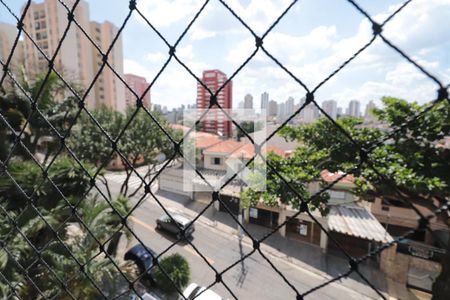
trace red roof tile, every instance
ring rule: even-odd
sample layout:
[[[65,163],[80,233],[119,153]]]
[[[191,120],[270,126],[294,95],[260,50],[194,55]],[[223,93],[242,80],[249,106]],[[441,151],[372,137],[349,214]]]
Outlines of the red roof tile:
[[[346,173],[344,173],[340,171],[334,173],[327,170],[323,170],[320,174],[322,179],[327,182],[332,182],[336,180],[345,174]],[[353,184],[355,181],[354,175],[348,174],[339,180],[340,183],[349,184]]]

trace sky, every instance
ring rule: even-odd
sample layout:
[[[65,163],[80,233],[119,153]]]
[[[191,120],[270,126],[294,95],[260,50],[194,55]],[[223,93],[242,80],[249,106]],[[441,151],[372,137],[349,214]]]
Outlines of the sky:
[[[345,0],[299,0],[264,39],[264,48],[310,89],[315,87],[372,38],[371,25],[367,19]],[[375,42],[335,76],[320,87],[315,95],[319,103],[333,98],[344,109],[352,99],[361,100],[363,108],[370,99],[379,104],[382,96],[393,96],[422,103],[436,98],[437,85],[377,37]],[[255,50],[255,41],[249,31],[217,0],[210,0],[197,20],[177,46],[176,54],[199,78],[205,69],[220,69],[230,77]],[[450,83],[450,32],[447,25],[450,19],[450,0],[413,0],[409,5],[389,22],[383,29],[384,36],[446,85]],[[271,99],[281,102],[292,96],[297,104],[306,92],[302,87],[261,50],[238,74],[233,80],[233,103],[236,107],[248,92],[253,95],[255,106],[259,106],[261,93],[267,91]],[[133,13],[122,35],[124,54],[124,71],[145,77],[151,83],[169,56],[167,46],[137,13]],[[138,7],[151,23],[167,40],[173,45],[205,1],[198,0],[170,0],[146,1],[138,1]],[[151,90],[152,102],[173,108],[185,104],[195,103],[196,93],[196,80],[173,58],[162,74],[155,82]],[[261,37],[290,4],[291,0],[225,0],[227,4]],[[89,0],[91,20],[100,21],[109,20],[117,26],[121,26],[128,12],[128,1]],[[398,8],[402,1],[370,0],[355,1],[380,24]],[[22,1],[14,0],[3,0],[19,15]],[[5,8],[0,5],[0,21],[13,22]]]

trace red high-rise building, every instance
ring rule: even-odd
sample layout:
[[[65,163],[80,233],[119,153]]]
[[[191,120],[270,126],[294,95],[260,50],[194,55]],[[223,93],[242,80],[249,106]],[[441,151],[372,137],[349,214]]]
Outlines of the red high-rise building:
[[[149,84],[144,77],[139,76],[132,74],[125,74],[125,81],[138,96],[141,97],[144,92],[148,87]],[[126,88],[126,102],[127,106],[135,106],[137,98],[134,95],[130,90]],[[150,102],[151,104],[150,95],[150,89],[143,98],[143,105],[147,107],[148,108],[150,108]]]
[[[206,116],[206,120],[202,122],[201,131],[217,134],[229,137],[232,135],[232,124],[225,114],[221,113],[220,109],[218,109],[215,105]],[[202,82],[214,93],[227,81],[227,75],[219,70],[207,70],[203,72]],[[224,109],[232,109],[232,83],[230,80],[219,93],[217,96],[217,103]],[[199,82],[197,85],[197,108],[200,112],[209,107],[211,95]]]

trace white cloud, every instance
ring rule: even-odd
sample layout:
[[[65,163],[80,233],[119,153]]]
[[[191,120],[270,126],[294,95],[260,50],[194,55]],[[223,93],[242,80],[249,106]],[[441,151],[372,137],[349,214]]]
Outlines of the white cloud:
[[[215,37],[217,34],[215,32],[208,30],[204,28],[194,27],[190,32],[190,39],[194,41],[206,39],[213,37]]]
[[[182,60],[191,60],[194,58],[193,45],[191,44],[188,45],[177,49],[177,56]]]
[[[145,77],[149,83],[150,82],[151,82],[156,74],[156,73],[151,72],[150,69],[146,68],[143,64],[139,63],[136,61],[128,59],[124,59],[124,73],[129,73]]]
[[[345,104],[349,99],[376,100],[385,95],[391,95],[408,99],[424,101],[435,95],[437,87],[401,56],[377,38],[374,43],[334,77],[319,89],[318,98],[327,99],[333,98]],[[312,89],[372,38],[372,30],[370,22],[366,19],[361,19],[354,35],[332,23],[314,28],[302,35],[295,35],[296,28],[286,29],[281,33],[276,27],[264,40],[264,47]],[[255,48],[255,40],[242,25],[217,1],[211,1],[178,48],[176,54],[199,78],[203,70],[211,68],[211,64],[221,69],[235,70],[251,53]],[[450,0],[415,0],[390,21],[383,30],[383,34],[432,73],[436,75],[446,83],[450,82],[450,73],[448,61],[441,61],[450,45],[450,33],[443,24],[450,18]],[[297,100],[304,95],[304,90],[261,51],[238,75],[233,84],[234,103],[240,102],[246,93],[252,93],[256,100],[262,91],[268,91],[273,99],[283,101],[292,95]],[[188,73],[172,61],[155,86],[152,97],[157,102],[175,106],[186,100],[193,102],[196,95],[196,83]],[[245,3],[238,0],[229,0],[225,2],[259,34],[265,31],[289,4],[290,0],[271,1],[267,0],[252,0]],[[165,27],[191,21],[189,16],[197,12],[202,3],[194,0],[168,1],[169,0],[139,2],[146,10],[142,12],[157,26]],[[146,54],[145,60],[152,63],[161,62],[168,57],[167,53],[158,52]],[[227,45],[219,51],[230,50],[205,63],[210,57],[205,52],[221,44]],[[386,12],[373,17],[379,22],[384,21],[398,6],[390,6]],[[135,61],[130,61],[124,65],[141,72],[143,67]],[[206,49],[206,38],[217,44]],[[299,10],[294,9],[289,13],[291,18],[295,18]],[[440,49],[442,55],[434,58],[435,50]],[[156,74],[157,70],[151,72]]]
[[[167,60],[167,59],[169,55],[161,52],[155,52],[151,53],[147,53],[144,57],[145,60],[150,62],[152,63],[156,63],[161,62]]]
[[[241,2],[243,1],[235,0],[230,0],[226,2],[253,30],[260,34],[266,31],[269,27],[281,14],[291,3],[293,1],[287,0],[253,0],[245,7]]]
[[[377,100],[383,96],[389,95],[425,102],[435,97],[437,86],[412,65],[378,38],[374,43],[332,79],[319,89],[318,97],[333,98],[345,104],[349,99],[359,99],[364,102],[372,99]],[[302,36],[296,36],[291,33],[282,33],[275,31],[269,34],[263,43],[266,49],[277,58],[291,71],[311,88],[319,83],[369,41],[372,37],[372,29],[369,21],[363,18],[355,35],[338,38],[346,32],[337,32],[336,26],[320,26]],[[450,19],[450,0],[419,0],[412,3],[390,21],[383,30],[384,34],[422,66],[447,83],[450,79],[450,72],[436,62],[433,62],[423,57],[432,53],[433,47],[447,50],[450,45],[450,32],[438,24]],[[260,64],[250,64],[243,73],[247,76],[255,76],[260,87],[256,93],[268,90],[272,98],[282,102],[292,93],[299,93],[296,84],[289,80],[279,81],[279,69],[266,57],[259,55],[255,58]],[[235,65],[240,64],[248,55],[244,52],[254,48],[254,41],[250,38],[239,43],[227,55],[226,60]],[[254,91],[255,80],[246,78],[239,81],[239,86],[235,84],[235,94],[237,99],[241,99],[247,91]],[[373,17],[379,22],[384,21],[397,7],[392,6],[387,12]]]
[[[200,8],[202,3],[198,1],[194,0],[181,0],[175,1],[171,0],[167,0],[147,1],[142,0],[137,3],[137,6],[143,14],[154,26],[159,27],[166,27],[178,22],[188,20],[188,18],[196,13]],[[143,22],[142,18],[138,17],[138,21],[139,20]]]

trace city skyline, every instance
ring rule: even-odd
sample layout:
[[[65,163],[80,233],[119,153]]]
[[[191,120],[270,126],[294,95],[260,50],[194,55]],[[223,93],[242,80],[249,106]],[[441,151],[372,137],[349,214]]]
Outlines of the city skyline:
[[[370,39],[371,31],[369,22],[352,8],[322,1],[297,3],[282,21],[264,40],[264,46],[310,88],[314,87]],[[392,96],[422,103],[435,97],[433,84],[418,71],[394,51],[377,40],[342,72],[321,87],[315,95],[320,106],[322,100],[335,99],[345,107],[353,99],[359,99],[363,108],[371,99],[379,106],[381,96]],[[221,69],[230,77],[245,58],[254,48],[254,40],[220,3],[210,2],[205,11],[177,47],[176,55],[198,76],[206,69]],[[450,39],[448,31],[430,32],[432,22],[448,20],[450,3],[418,0],[412,3],[389,23],[385,31],[386,37],[421,65],[444,81],[450,79],[450,62],[446,58],[450,48]],[[164,44],[137,14],[133,14],[122,34],[124,49],[124,72],[145,77],[148,83],[152,81],[168,57],[168,50]],[[291,78],[264,55],[259,52],[252,61],[234,78],[235,86],[233,97],[242,100],[246,94],[258,95],[264,90],[268,91],[272,99],[283,102],[290,96],[298,99],[305,96],[305,91]],[[196,81],[173,59],[152,88],[152,97],[154,103],[167,105],[171,108],[184,104],[194,104],[196,96]],[[187,0],[182,10],[174,8],[170,2],[162,0],[155,2],[138,2],[138,6],[144,14],[152,18],[152,22],[172,44],[199,8],[199,3]],[[263,33],[285,8],[289,1],[281,1],[279,6],[269,2],[262,6],[256,1],[229,1],[231,7],[244,16],[249,24],[254,27],[257,34]],[[101,9],[101,1],[89,1],[91,20],[102,22],[107,18],[119,28],[128,12],[128,3],[108,3],[108,13]],[[382,21],[398,7],[397,1],[359,1],[375,20]],[[7,12],[0,12],[1,21],[15,23]],[[9,3],[14,11],[19,16],[22,2]],[[148,37],[139,48],[133,47],[135,40],[142,40],[142,35]],[[335,8],[336,13],[330,16],[323,11],[322,7]],[[316,23],[300,18],[305,14],[315,17]],[[418,18],[419,14],[427,16],[434,14],[434,18]],[[206,44],[214,45],[212,49],[204,50]],[[172,14],[164,14],[165,10],[175,9]],[[312,47],[303,47],[306,43]]]

